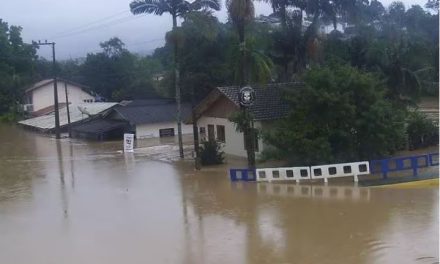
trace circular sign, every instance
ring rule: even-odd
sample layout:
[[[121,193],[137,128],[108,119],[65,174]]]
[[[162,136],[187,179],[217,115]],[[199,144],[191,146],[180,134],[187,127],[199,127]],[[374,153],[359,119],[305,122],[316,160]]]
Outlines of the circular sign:
[[[239,100],[240,104],[245,107],[249,107],[250,106],[254,103],[255,99],[255,92],[250,86],[246,86],[240,89]]]

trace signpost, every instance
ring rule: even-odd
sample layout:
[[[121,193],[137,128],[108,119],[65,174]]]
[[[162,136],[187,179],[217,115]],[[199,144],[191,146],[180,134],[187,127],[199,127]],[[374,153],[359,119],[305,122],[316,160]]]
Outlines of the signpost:
[[[124,152],[133,152],[134,146],[134,134],[124,134]]]
[[[250,107],[254,103],[256,96],[255,97],[255,92],[250,86],[246,86],[240,89],[240,95],[239,100],[240,104],[244,107]]]

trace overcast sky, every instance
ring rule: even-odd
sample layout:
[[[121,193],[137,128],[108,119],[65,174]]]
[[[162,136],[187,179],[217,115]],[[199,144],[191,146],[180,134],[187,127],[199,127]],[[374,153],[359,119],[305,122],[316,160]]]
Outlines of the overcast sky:
[[[167,13],[161,16],[149,15],[132,15],[129,11],[130,0],[10,0],[0,0],[0,18],[12,25],[18,25],[23,27],[22,36],[25,42],[30,42],[34,40],[47,40],[56,42],[57,59],[63,59],[83,57],[88,53],[100,51],[99,43],[115,36],[119,37],[126,45],[129,50],[135,52],[148,52],[164,44],[164,34],[171,29],[171,18]],[[271,9],[268,4],[256,1],[256,15],[263,14],[271,14]],[[223,1],[222,11],[214,13],[220,20],[225,23],[227,16]],[[406,7],[416,4],[423,6],[427,0],[404,0]],[[48,58],[51,49],[47,46],[42,46],[38,54]],[[388,6],[393,0],[383,0],[384,6]]]

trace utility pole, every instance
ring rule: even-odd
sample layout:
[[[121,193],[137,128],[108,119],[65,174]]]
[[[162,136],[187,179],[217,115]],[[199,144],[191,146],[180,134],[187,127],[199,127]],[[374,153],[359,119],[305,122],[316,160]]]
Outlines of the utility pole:
[[[52,46],[52,50],[53,70],[54,90],[54,101],[55,121],[55,129],[56,139],[60,139],[60,131],[59,110],[58,98],[57,81],[56,63],[55,54],[55,42],[47,42],[47,40],[45,40],[45,42],[38,41],[36,44],[40,46],[45,45],[50,45]]]
[[[66,102],[67,117],[68,121],[68,133],[70,139],[71,137],[70,115],[69,102],[68,96],[67,83],[65,79],[64,81]]]

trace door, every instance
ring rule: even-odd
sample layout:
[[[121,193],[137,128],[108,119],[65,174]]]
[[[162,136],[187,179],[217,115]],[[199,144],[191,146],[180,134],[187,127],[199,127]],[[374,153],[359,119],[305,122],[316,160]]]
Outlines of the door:
[[[208,125],[208,140],[211,141],[215,141],[215,138],[214,125]]]

